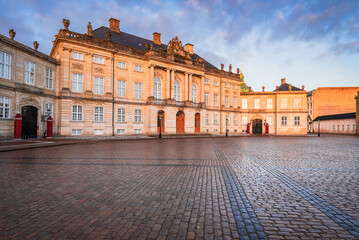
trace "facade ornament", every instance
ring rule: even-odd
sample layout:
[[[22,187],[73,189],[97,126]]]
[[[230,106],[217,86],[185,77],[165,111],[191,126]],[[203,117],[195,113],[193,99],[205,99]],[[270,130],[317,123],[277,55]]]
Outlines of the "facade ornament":
[[[240,73],[240,69],[238,68],[236,70],[238,75]]]
[[[39,43],[36,41],[34,41],[33,44],[34,50],[35,48],[36,52],[39,46]]]
[[[279,86],[276,86],[276,92],[280,91],[279,90]]]
[[[146,51],[149,51],[150,48],[149,43],[146,42],[145,45]]]
[[[262,86],[262,92],[266,91],[265,90],[265,86]]]
[[[106,34],[107,40],[110,40],[112,35],[110,31],[107,31]]]
[[[70,20],[64,18],[63,21],[64,28],[67,30],[70,30],[68,28],[70,24]]]
[[[224,64],[221,64],[221,69],[223,72],[224,66]]]
[[[12,40],[13,40],[16,34],[16,33],[13,29],[9,29],[9,35],[11,39]]]
[[[232,64],[230,64],[229,67],[229,71],[231,74],[232,70]]]
[[[302,91],[306,90],[305,89],[305,86],[303,84],[302,86]]]
[[[169,41],[167,49],[167,53],[173,55],[178,55],[184,57],[185,57],[185,51],[182,45],[182,42],[178,40],[178,39],[177,35],[176,37]]]
[[[87,34],[88,36],[92,36],[92,27],[91,22],[88,22],[87,29]]]

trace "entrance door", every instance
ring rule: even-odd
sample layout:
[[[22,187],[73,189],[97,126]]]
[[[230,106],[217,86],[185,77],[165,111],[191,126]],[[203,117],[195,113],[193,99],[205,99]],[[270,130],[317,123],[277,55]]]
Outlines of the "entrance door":
[[[158,133],[164,133],[165,125],[165,115],[163,110],[159,110],[161,111],[158,111],[157,121]]]
[[[195,116],[195,131],[196,133],[200,133],[200,113],[196,113]]]
[[[185,123],[184,124],[185,117],[184,113],[182,111],[178,111],[180,112],[177,112],[176,117],[176,132],[179,133],[184,133],[184,129]]]
[[[253,134],[262,134],[262,120],[258,119],[254,119],[252,123],[252,130]]]
[[[36,138],[37,136],[37,108],[36,108],[32,106],[26,106],[22,107],[22,112],[21,114],[23,119],[22,120],[22,138]]]

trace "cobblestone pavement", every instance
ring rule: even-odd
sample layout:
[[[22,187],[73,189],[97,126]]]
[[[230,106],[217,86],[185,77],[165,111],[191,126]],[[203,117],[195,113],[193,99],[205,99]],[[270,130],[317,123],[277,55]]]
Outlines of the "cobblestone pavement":
[[[297,137],[205,138],[114,141],[83,145],[79,144],[5,152],[0,153],[0,239],[282,239],[359,239],[359,138],[352,136],[327,136],[322,138]]]

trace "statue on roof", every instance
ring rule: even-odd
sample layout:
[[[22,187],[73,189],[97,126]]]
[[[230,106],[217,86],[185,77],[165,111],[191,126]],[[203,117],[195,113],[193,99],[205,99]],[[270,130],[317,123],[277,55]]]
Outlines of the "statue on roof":
[[[178,39],[177,35],[176,37],[169,41],[167,49],[167,53],[170,54],[175,55],[179,55],[183,57],[185,57],[185,51],[182,45],[182,42],[178,40]]]

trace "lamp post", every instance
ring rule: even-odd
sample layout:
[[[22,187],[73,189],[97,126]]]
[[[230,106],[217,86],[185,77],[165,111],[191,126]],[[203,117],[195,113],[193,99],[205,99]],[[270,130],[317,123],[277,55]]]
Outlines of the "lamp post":
[[[320,119],[318,119],[318,137],[320,137]]]
[[[264,130],[266,134],[266,119],[264,119]],[[262,131],[263,133],[263,130]]]
[[[158,120],[159,118],[158,123],[160,128],[159,137],[160,138],[162,138],[162,133],[161,135],[162,129],[162,120],[163,116],[158,116]]]
[[[228,118],[226,118],[226,137],[228,137]]]

